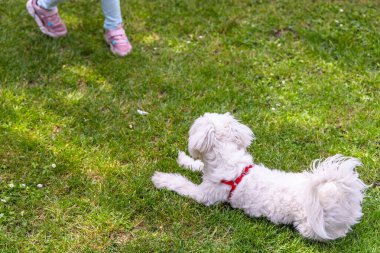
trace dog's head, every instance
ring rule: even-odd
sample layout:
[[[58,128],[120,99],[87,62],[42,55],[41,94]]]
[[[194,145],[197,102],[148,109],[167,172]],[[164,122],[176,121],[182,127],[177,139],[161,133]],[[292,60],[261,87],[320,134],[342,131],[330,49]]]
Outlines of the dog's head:
[[[191,156],[195,158],[201,158],[202,155],[209,152],[214,152],[221,149],[227,145],[235,145],[239,149],[246,149],[251,143],[254,137],[253,132],[246,126],[240,123],[229,113],[222,114],[212,113],[206,113],[196,120],[193,124],[189,132],[189,140],[188,149]]]

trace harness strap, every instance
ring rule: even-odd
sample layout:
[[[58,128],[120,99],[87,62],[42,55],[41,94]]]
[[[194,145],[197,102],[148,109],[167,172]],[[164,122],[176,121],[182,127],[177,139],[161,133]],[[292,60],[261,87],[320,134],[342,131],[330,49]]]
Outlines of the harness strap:
[[[228,199],[230,199],[234,190],[235,190],[238,185],[242,180],[245,175],[247,175],[250,169],[253,168],[253,165],[250,165],[246,167],[245,168],[241,175],[234,180],[232,181],[225,180],[221,180],[221,183],[231,186],[231,189],[229,193]]]

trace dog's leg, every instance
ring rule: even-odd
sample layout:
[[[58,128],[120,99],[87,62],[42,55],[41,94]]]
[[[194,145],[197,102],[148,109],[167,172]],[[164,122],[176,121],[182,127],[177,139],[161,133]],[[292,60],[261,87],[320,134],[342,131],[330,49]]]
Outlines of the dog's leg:
[[[178,174],[155,172],[152,178],[152,180],[156,188],[161,189],[165,188],[174,191],[183,196],[189,197],[200,203],[207,205],[211,205],[220,200],[218,199],[214,199],[215,194],[209,194],[208,190],[213,187],[208,186],[204,183],[197,185],[191,182],[186,178]]]
[[[192,158],[188,156],[183,152],[181,151],[179,151],[178,155],[177,162],[181,167],[192,170],[193,171],[202,171],[204,167],[204,164],[199,160],[195,160]]]

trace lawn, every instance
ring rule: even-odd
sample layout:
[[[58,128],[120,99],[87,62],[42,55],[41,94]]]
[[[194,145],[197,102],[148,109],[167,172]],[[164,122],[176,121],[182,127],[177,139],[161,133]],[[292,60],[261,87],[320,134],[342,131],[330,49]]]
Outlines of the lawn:
[[[42,35],[25,9],[25,0],[0,1],[0,252],[380,252],[380,187],[372,187],[367,190],[363,206],[364,218],[345,238],[326,243],[319,243],[304,239],[290,226],[277,226],[264,219],[253,219],[225,204],[206,207],[168,191],[154,189],[150,179],[155,170],[180,173],[200,183],[200,175],[179,168],[176,162],[177,151],[187,148],[187,132],[193,121],[205,112],[230,112],[252,129],[257,137],[249,149],[257,162],[286,171],[298,172],[308,168],[311,161],[339,153],[360,158],[365,165],[357,170],[366,184],[380,181],[380,1],[310,1],[304,0],[286,1],[165,0],[159,1],[135,0],[121,1],[126,30],[134,47],[132,54],[124,58],[117,58],[110,53],[103,39],[101,7],[98,0],[72,0],[60,5],[60,12],[69,30],[68,36],[61,39],[52,39]],[[146,117],[137,113],[138,109],[150,112]]]

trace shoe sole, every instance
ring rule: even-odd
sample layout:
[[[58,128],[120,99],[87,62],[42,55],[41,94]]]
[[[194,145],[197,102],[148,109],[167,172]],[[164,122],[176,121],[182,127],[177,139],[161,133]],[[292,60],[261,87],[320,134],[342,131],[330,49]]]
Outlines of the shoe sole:
[[[132,45],[131,47],[127,53],[123,55],[120,54],[114,50],[110,42],[108,42],[107,37],[108,36],[104,35],[104,39],[108,46],[109,44],[110,48],[110,49],[113,54],[118,56],[123,57],[131,53],[132,49]]]
[[[61,35],[62,34],[56,34],[52,33],[45,28],[42,21],[36,14],[36,13],[32,4],[32,0],[28,0],[27,4],[26,5],[27,10],[30,15],[34,19],[42,33],[51,37],[55,38],[62,37],[66,35],[66,33]]]

